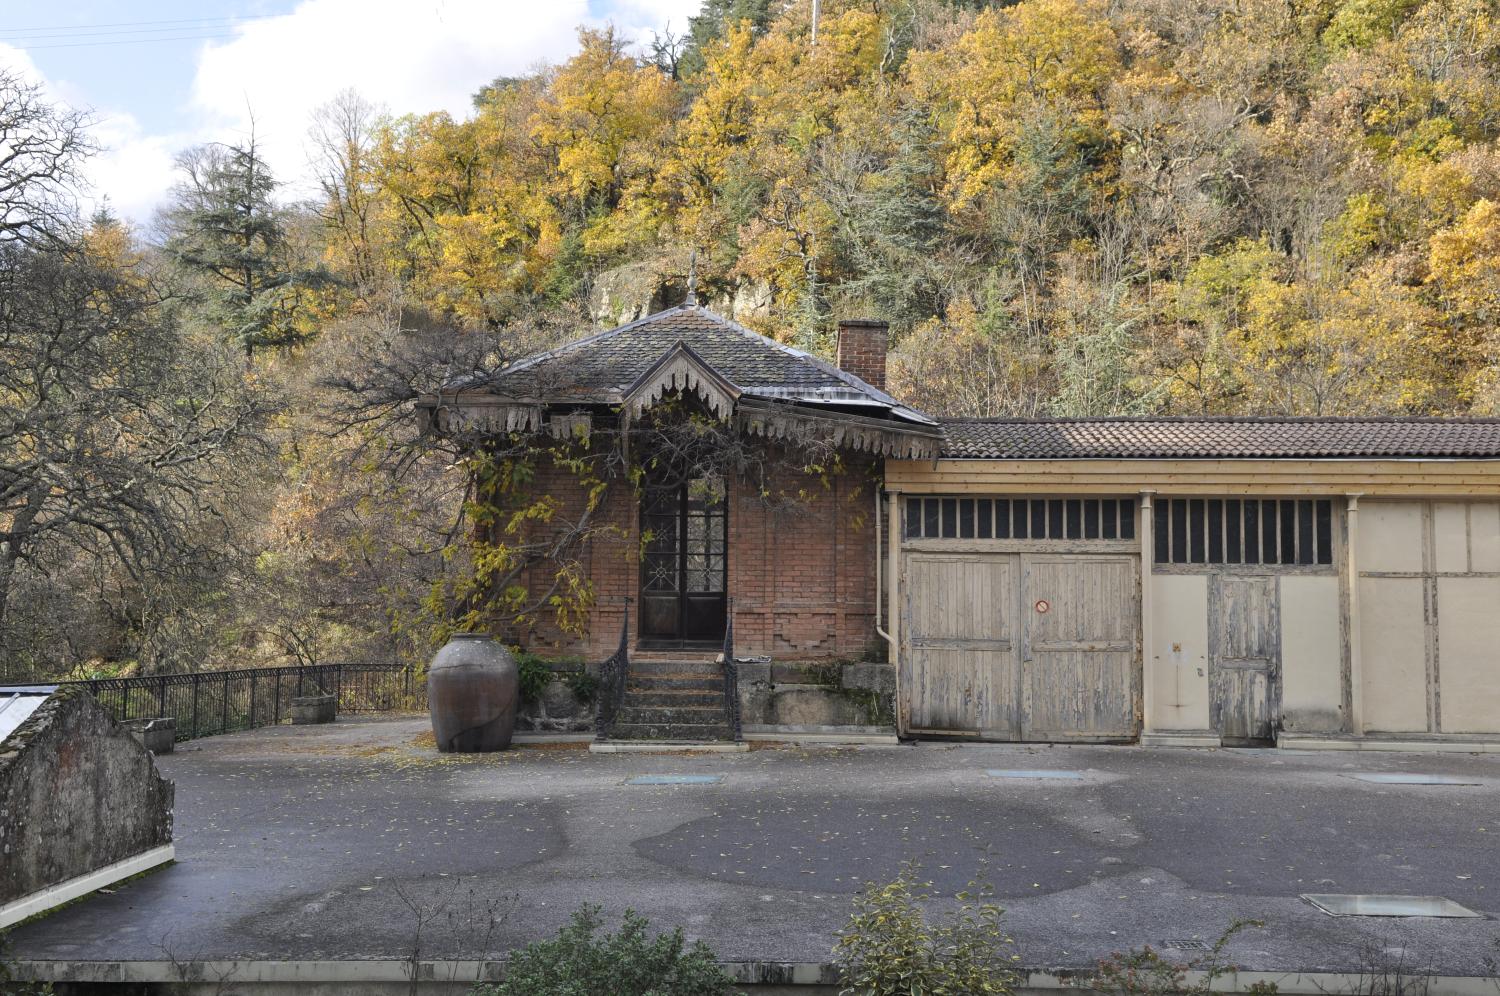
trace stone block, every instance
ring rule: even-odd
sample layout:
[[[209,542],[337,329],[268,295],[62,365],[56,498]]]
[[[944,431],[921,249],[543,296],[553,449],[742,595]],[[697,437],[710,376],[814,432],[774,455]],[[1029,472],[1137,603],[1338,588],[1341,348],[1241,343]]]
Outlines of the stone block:
[[[336,718],[336,697],[330,694],[312,696],[296,697],[291,700],[291,721],[293,725],[304,725],[334,723]]]
[[[888,694],[894,694],[896,681],[894,665],[885,663],[855,662],[844,665],[841,676],[841,687],[848,689],[856,689],[873,691]]]
[[[575,696],[571,687],[562,680],[554,678],[543,691],[541,698],[541,706],[546,717],[552,719],[572,719],[584,711],[584,707]]]
[[[796,663],[773,662],[770,666],[771,672],[771,681],[776,684],[819,684],[818,675],[815,669]]]
[[[741,662],[736,665],[739,684],[743,692],[747,685],[756,684],[771,684],[773,664],[763,662]]]
[[[52,695],[0,744],[0,907],[171,843],[174,787],[157,772],[151,755],[82,688],[67,685]]]
[[[153,754],[173,753],[175,746],[175,717],[161,717],[130,721],[123,724],[142,745]]]

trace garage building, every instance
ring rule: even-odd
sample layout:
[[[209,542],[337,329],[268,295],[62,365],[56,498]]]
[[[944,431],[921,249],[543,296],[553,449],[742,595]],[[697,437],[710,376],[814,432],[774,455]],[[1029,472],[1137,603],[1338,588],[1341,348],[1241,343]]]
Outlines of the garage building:
[[[889,633],[898,651],[900,726],[913,734],[1032,741],[1132,741],[1204,745],[1264,743],[1373,748],[1421,743],[1447,749],[1500,750],[1500,420],[1259,418],[1257,419],[945,420],[942,455],[934,460],[886,460],[885,484],[892,509],[884,570]]]

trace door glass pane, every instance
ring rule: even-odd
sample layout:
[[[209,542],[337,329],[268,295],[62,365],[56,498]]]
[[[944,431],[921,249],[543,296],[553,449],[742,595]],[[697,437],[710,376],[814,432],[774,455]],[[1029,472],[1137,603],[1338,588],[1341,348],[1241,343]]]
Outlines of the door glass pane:
[[[645,589],[653,592],[673,592],[677,590],[677,558],[675,553],[648,553],[646,558]]]

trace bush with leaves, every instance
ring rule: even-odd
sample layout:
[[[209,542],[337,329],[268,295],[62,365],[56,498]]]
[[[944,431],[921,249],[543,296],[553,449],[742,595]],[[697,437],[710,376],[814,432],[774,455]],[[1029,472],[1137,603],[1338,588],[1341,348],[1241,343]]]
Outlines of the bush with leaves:
[[[681,927],[650,937],[648,920],[627,909],[618,932],[599,934],[604,922],[598,905],[584,905],[554,939],[535,942],[510,955],[504,981],[494,985],[482,984],[471,990],[472,996],[575,996],[608,993],[612,996],[729,996],[732,992],[730,979],[719,966],[714,952],[700,941],[687,946]]]
[[[835,950],[843,996],[986,996],[1010,993],[1019,979],[1009,966],[1017,957],[1007,950],[1013,942],[1000,927],[1003,909],[987,900],[988,889],[973,887],[954,896],[961,905],[934,923],[923,908],[931,903],[930,883],[919,882],[915,866],[908,866],[891,883],[870,885],[855,901],[855,912],[841,933]]]
[[[539,701],[553,677],[553,670],[545,659],[532,652],[514,646],[511,651],[517,663],[520,700],[530,704]]]
[[[1100,962],[1096,971],[1084,984],[1090,992],[1127,996],[1217,996],[1219,980],[1236,972],[1237,968],[1226,961],[1224,954],[1229,942],[1235,934],[1250,926],[1264,926],[1261,921],[1236,921],[1230,925],[1201,957],[1183,961],[1170,960],[1148,945],[1123,953],[1115,953]],[[1257,996],[1270,996],[1279,990],[1275,983],[1257,982],[1244,991]]]

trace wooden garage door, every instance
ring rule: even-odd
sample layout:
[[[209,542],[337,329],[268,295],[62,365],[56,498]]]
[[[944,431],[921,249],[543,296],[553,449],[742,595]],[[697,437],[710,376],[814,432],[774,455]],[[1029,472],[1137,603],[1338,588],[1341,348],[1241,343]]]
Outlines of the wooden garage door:
[[[1014,728],[1015,640],[1014,618],[1018,602],[1018,557],[1004,554],[913,554],[908,555],[906,576],[908,653],[903,670],[911,726],[930,731],[980,733],[1008,740]]]
[[[1021,674],[1022,740],[1133,738],[1136,734],[1136,653],[1139,612],[1137,599],[1138,573],[1135,558],[1118,556],[1042,555],[1025,557],[1026,621]]]
[[[1002,740],[1107,740],[1131,738],[1138,732],[1138,592],[1136,558],[1116,555],[946,554],[908,553],[904,585],[906,637],[902,673],[910,726],[917,731],[967,733]]]

